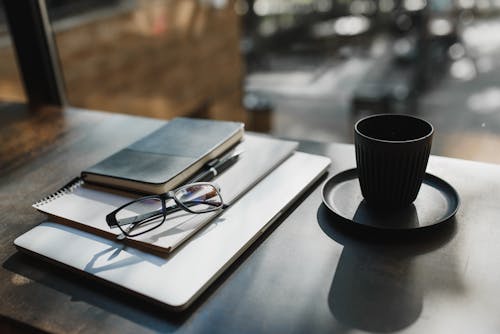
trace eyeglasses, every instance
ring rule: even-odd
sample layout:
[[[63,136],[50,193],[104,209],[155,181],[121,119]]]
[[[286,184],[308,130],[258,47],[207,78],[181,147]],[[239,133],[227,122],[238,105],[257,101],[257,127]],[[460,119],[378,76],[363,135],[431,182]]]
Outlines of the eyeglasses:
[[[118,240],[127,237],[134,237],[151,231],[162,225],[166,221],[166,215],[183,210],[193,214],[200,214],[219,210],[225,207],[221,196],[218,187],[211,183],[205,182],[198,182],[185,185],[174,190],[162,194],[143,197],[130,202],[118,208],[106,216],[106,221],[110,227],[117,226],[123,234],[118,236]]]

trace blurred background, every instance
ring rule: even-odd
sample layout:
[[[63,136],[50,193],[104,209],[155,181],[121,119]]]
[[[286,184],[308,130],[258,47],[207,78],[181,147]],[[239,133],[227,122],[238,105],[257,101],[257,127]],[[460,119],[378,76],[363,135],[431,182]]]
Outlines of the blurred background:
[[[248,130],[268,133],[282,137],[321,141],[353,142],[353,123],[361,117],[375,113],[406,113],[425,118],[436,127],[432,153],[453,157],[500,163],[500,155],[496,153],[500,141],[500,0],[139,0],[46,0],[55,35],[70,106],[167,119],[177,116],[186,116],[245,121]],[[26,101],[3,11],[0,6],[0,101]]]

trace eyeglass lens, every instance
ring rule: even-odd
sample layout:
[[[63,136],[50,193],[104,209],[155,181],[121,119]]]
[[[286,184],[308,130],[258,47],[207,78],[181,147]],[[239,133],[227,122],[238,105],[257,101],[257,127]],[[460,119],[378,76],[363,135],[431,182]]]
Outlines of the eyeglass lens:
[[[149,197],[138,200],[131,203],[115,214],[118,225],[123,232],[131,236],[137,234],[139,234],[157,227],[162,224],[165,218],[162,207],[162,199],[159,197]],[[134,225],[126,226],[129,224],[133,224]],[[171,202],[175,205],[174,201]]]
[[[222,199],[219,193],[215,187],[211,185],[207,184],[193,184],[182,187],[177,190],[174,195],[178,201],[188,208],[192,211],[197,213],[201,213],[215,210],[221,207],[223,203]]]

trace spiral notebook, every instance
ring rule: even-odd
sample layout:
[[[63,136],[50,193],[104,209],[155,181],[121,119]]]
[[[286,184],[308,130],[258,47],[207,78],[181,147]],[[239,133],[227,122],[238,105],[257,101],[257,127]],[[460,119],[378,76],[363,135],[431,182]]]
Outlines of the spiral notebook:
[[[139,196],[117,190],[108,189],[85,183],[82,179],[76,178],[63,188],[34,204],[33,207],[49,215],[50,220],[73,227],[110,239],[115,239],[122,232],[117,228],[110,228],[105,221],[105,216],[117,208]],[[222,198],[226,204],[230,205],[268,174],[295,151],[298,143],[252,135],[247,135],[243,141],[235,148],[244,152],[237,162],[212,181],[220,185]],[[184,242],[197,231],[216,217],[220,211],[194,215],[181,211],[172,214],[159,228],[145,234],[123,240],[129,245],[154,252],[168,254]]]

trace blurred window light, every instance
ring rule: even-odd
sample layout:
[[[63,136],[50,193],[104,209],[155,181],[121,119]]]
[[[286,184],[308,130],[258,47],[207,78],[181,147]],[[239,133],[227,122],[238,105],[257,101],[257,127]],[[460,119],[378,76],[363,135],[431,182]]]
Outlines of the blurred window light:
[[[259,26],[259,33],[263,36],[270,36],[274,34],[278,31],[278,26],[277,22],[273,19],[265,19]]]
[[[373,14],[376,10],[376,6],[374,2],[369,0],[353,0],[351,3],[350,8],[350,12],[353,14]]]
[[[487,113],[500,112],[500,87],[489,87],[483,91],[475,94],[473,94],[469,97],[467,102],[468,106],[472,111],[485,114]]]
[[[234,4],[234,9],[237,14],[242,16],[247,14],[249,10],[249,6],[247,1],[245,0],[237,0]]]
[[[465,45],[467,49],[471,49],[475,50],[479,54],[483,54],[481,55],[492,53],[500,49],[500,23],[495,20],[490,20],[492,21],[488,21],[467,26],[462,33],[462,37]]]
[[[347,36],[352,36],[361,34],[365,32],[369,29],[370,25],[369,19],[363,16],[345,16],[337,19],[325,21],[314,25],[312,32],[314,36],[322,38],[329,37],[334,35]]]
[[[365,32],[369,29],[370,25],[369,19],[363,16],[348,16],[339,18],[335,21],[334,26],[335,31],[338,35],[351,36],[357,35]]]
[[[453,30],[452,22],[448,19],[442,18],[434,18],[429,21],[429,26],[428,24],[429,31],[432,35],[439,36],[445,36],[451,34]]]
[[[386,53],[386,50],[389,48],[390,44],[387,38],[381,37],[380,36],[375,38],[371,46],[370,51],[370,55],[373,57],[379,57]]]
[[[475,0],[457,0],[457,4],[459,8],[464,9],[472,9],[475,5]]]
[[[452,63],[452,64],[450,68],[450,72],[451,76],[455,78],[460,80],[467,81],[471,80],[476,77],[476,70],[474,64],[471,60],[467,58],[463,58]]]
[[[254,12],[258,15],[260,16],[264,16],[272,14],[271,13],[271,2],[266,0],[258,0],[254,2],[253,8]]]
[[[454,60],[457,60],[465,56],[465,49],[463,45],[459,43],[455,43],[449,47],[448,52],[449,57]]]
[[[253,7],[254,12],[259,16],[290,14],[305,14],[312,13],[316,11],[329,11],[333,6],[333,0],[255,0]]]
[[[392,98],[393,98],[398,101],[403,101],[409,98],[410,94],[410,91],[408,86],[403,84],[396,84],[392,89],[391,94]]]
[[[203,4],[209,5],[217,9],[221,9],[225,8],[228,3],[228,1],[226,0],[199,0],[200,3]]]
[[[212,5],[213,7],[218,9],[222,9],[226,7],[228,3],[227,4],[227,0],[212,0]]]
[[[492,58],[490,57],[479,57],[481,58],[477,59],[476,64],[478,71],[478,72],[485,73],[489,72],[489,71],[493,70],[494,66],[494,63]]]
[[[496,9],[500,8],[500,0],[492,0],[492,6],[496,8]]]
[[[394,0],[380,0],[379,3],[379,10],[382,12],[387,13],[391,12],[394,8],[395,7]]]
[[[403,7],[408,11],[418,11],[422,10],[426,7],[427,3],[427,1],[425,0],[404,0]]]
[[[396,56],[399,57],[404,57],[410,54],[412,50],[412,45],[409,39],[407,38],[401,38],[397,40],[396,40],[393,45],[393,50]]]

